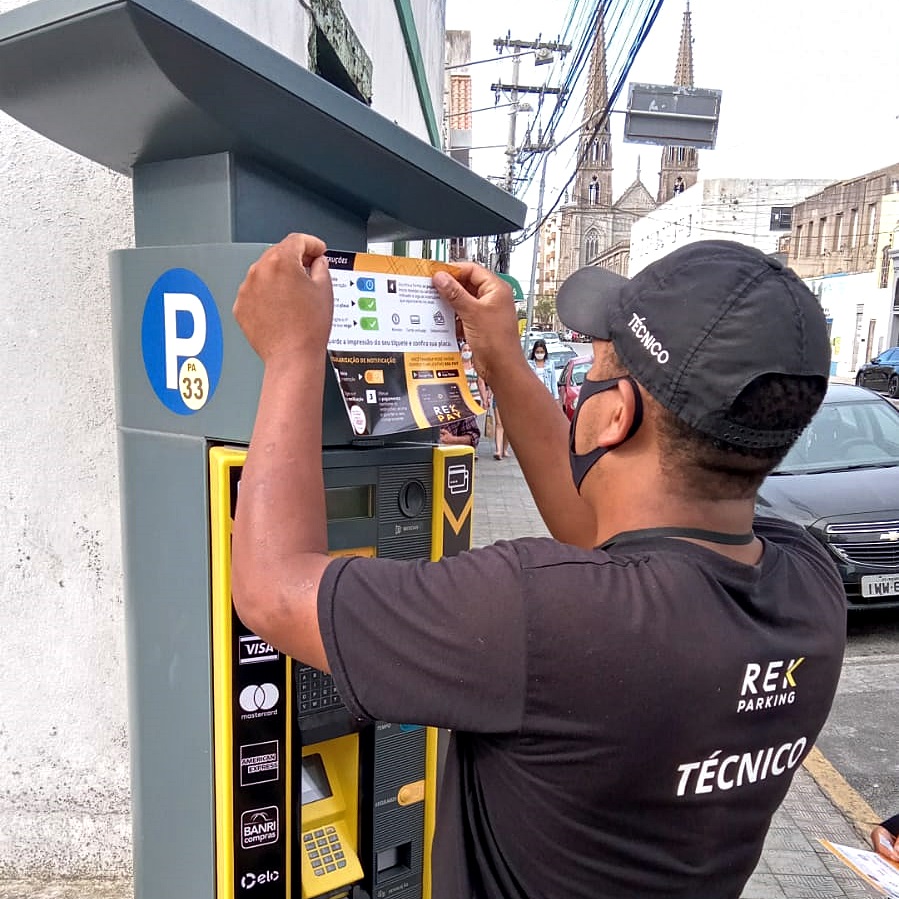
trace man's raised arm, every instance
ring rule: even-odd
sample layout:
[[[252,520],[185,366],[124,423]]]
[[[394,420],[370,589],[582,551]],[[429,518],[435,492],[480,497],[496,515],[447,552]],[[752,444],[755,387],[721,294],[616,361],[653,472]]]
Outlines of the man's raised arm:
[[[485,269],[471,263],[455,263],[461,269],[460,282],[443,271],[433,277],[434,286],[460,318],[479,373],[493,391],[505,429],[541,515],[552,535],[561,541],[592,547],[597,527],[592,510],[575,489],[568,462],[568,421],[558,404],[529,367],[521,348],[513,299],[507,282]]]
[[[331,326],[334,297],[323,242],[313,236],[294,234],[268,250],[249,271],[235,302],[234,315],[265,367],[256,420],[242,476],[232,541],[232,590],[235,609],[246,626],[285,653],[322,670],[328,670],[317,618],[317,597],[321,576],[330,561],[327,553],[327,529],[320,446],[326,348]]]

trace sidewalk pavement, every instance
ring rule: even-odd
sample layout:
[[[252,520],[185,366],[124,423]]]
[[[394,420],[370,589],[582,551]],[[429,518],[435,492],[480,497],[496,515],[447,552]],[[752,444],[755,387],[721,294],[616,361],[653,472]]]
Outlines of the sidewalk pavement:
[[[866,846],[848,813],[831,801],[806,767],[801,767],[783,804],[774,816],[759,865],[743,892],[742,899],[867,899],[877,894],[817,842],[819,837],[851,846]],[[549,536],[537,512],[515,457],[497,461],[492,458],[492,447],[486,439],[480,446],[475,471],[475,499],[473,525],[473,546],[524,536]],[[131,881],[4,881],[0,878],[0,899],[132,899]]]
[[[847,811],[834,804],[804,765],[798,769],[786,799],[774,816],[759,864],[743,892],[742,899],[866,899],[878,895],[857,876],[818,842],[819,838],[846,845],[869,848]],[[499,540],[523,536],[550,536],[537,512],[515,458],[493,460],[491,441],[483,440],[479,449],[475,472],[475,499],[473,517],[473,546],[479,546]]]

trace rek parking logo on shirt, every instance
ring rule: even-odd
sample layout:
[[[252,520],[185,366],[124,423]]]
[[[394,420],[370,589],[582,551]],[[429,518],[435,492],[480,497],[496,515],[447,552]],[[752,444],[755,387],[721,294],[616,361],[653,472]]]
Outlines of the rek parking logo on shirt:
[[[766,662],[749,662],[744,670],[736,712],[758,711],[791,704],[795,701],[797,684],[795,678],[796,671],[804,660],[804,656],[787,660],[774,660]]]
[[[156,395],[167,408],[179,415],[190,415],[202,409],[214,394],[221,374],[223,357],[222,325],[216,303],[208,287],[197,275],[186,269],[170,269],[158,278],[150,290],[145,303],[141,333],[143,359],[146,373]]]

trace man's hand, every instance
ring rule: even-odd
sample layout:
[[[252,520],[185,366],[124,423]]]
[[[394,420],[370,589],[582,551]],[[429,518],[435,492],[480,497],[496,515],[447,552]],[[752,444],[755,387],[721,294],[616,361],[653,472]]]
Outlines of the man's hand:
[[[510,285],[494,273],[472,263],[452,263],[461,271],[458,281],[446,272],[436,272],[432,280],[439,294],[453,309],[462,322],[465,338],[471,346],[476,368],[483,379],[489,382],[497,367],[507,361],[520,363],[524,358],[521,348],[516,313]]]
[[[304,234],[291,234],[278,244],[268,249],[250,269],[238,292],[233,313],[249,342],[265,364],[284,355],[313,352],[317,357],[324,354],[330,333],[333,310],[333,291],[323,241],[316,237]]]
[[[883,857],[895,863],[899,861],[899,837],[895,837],[885,828],[881,826],[876,826],[871,833],[871,841],[876,852]]]

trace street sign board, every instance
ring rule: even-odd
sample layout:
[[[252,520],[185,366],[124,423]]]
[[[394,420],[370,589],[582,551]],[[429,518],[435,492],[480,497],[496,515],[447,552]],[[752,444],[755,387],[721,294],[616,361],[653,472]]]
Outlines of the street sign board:
[[[688,87],[632,83],[629,87],[628,107],[626,113],[624,136],[625,142],[713,149],[716,141],[722,91],[716,90]]]

